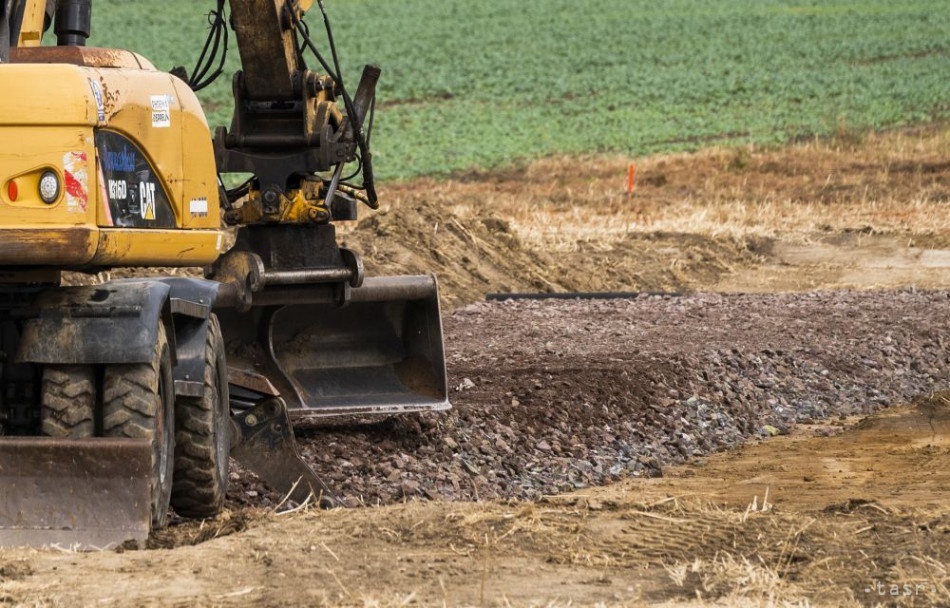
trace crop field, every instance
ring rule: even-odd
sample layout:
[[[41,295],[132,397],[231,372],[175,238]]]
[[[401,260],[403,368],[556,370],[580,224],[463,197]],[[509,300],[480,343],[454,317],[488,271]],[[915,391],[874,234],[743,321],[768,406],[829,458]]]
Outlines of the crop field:
[[[558,154],[616,153],[634,155],[697,149],[718,144],[770,144],[844,132],[857,132],[950,118],[947,84],[950,79],[950,6],[943,0],[895,2],[891,0],[705,1],[590,0],[582,3],[565,0],[405,0],[401,1],[331,0],[327,2],[345,73],[354,89],[364,63],[376,63],[384,69],[373,143],[379,177],[391,179],[491,168]],[[192,65],[205,38],[206,20],[194,7],[214,2],[99,0],[94,9],[94,43],[134,49],[152,59],[160,69]],[[228,124],[230,114],[230,75],[238,64],[233,39],[229,68],[216,85],[202,93],[212,124]],[[307,17],[316,41],[326,50],[319,11],[315,7]]]

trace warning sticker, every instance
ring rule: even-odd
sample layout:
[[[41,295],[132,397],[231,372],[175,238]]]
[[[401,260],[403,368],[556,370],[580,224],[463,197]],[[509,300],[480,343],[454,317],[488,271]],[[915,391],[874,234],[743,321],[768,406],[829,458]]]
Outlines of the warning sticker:
[[[170,101],[169,96],[165,95],[159,95],[155,96],[151,96],[152,116],[152,124],[153,128],[167,128],[171,126]]]
[[[99,123],[105,123],[105,111],[104,98],[101,86],[97,80],[89,79],[90,85],[97,108],[97,119]]]
[[[88,182],[87,167],[87,156],[85,152],[79,151],[72,151],[65,154],[63,158],[66,207],[69,212],[86,212],[88,197],[87,186]]]
[[[208,217],[208,202],[206,198],[196,198],[190,200],[190,214],[194,217]]]

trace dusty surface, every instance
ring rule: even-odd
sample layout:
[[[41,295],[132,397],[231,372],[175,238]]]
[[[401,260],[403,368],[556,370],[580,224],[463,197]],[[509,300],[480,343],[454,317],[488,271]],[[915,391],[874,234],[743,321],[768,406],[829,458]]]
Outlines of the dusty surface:
[[[25,550],[0,550],[0,605],[276,605],[634,606],[639,605],[950,605],[950,407],[947,396],[950,283],[946,205],[950,197],[950,136],[941,128],[774,150],[715,150],[693,155],[636,160],[637,188],[630,197],[623,191],[630,159],[554,159],[507,173],[388,185],[389,206],[344,235],[378,273],[438,271],[444,292],[453,413],[300,432],[307,456],[349,503],[380,506],[274,515],[266,507],[274,498],[252,480],[237,475],[228,513],[217,521],[176,525],[153,540],[165,549],[87,554]],[[645,296],[631,301],[476,303],[487,291],[677,291],[683,297]],[[767,292],[775,295],[718,295],[694,292]]]
[[[947,605],[950,516],[944,499],[950,483],[950,417],[945,408],[933,416],[924,403],[887,411],[842,431],[849,420],[833,425],[801,425],[792,434],[708,458],[703,463],[668,469],[664,478],[626,481],[533,502],[411,503],[381,508],[276,515],[256,514],[232,527],[244,530],[196,545],[167,550],[82,555],[31,551],[4,551],[0,556],[0,601],[13,605],[233,606],[242,605],[414,605],[533,606],[690,604],[756,605],[807,600],[825,606],[892,604],[926,606]]]

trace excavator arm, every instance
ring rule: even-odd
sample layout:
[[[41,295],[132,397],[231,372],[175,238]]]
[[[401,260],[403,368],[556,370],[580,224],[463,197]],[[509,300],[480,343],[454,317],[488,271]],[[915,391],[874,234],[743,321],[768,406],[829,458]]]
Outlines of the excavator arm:
[[[45,1],[41,3],[34,0],[0,0],[0,62],[9,62],[9,53],[11,46],[18,46],[29,40],[38,40],[42,32],[43,23],[36,24],[36,16],[45,14]],[[20,40],[21,29],[27,34],[24,40]],[[35,32],[37,24],[39,28],[39,36]],[[25,15],[28,10],[29,16]],[[43,12],[38,11],[42,8]]]
[[[300,223],[350,218],[355,215],[351,199],[355,196],[373,208],[377,206],[371,159],[363,124],[373,99],[380,70],[367,65],[354,97],[350,97],[337,66],[333,66],[318,53],[302,23],[304,9],[311,3],[264,0],[230,0],[230,20],[237,38],[242,68],[233,78],[234,111],[230,131],[220,128],[215,135],[215,154],[221,172],[251,172],[257,174],[257,183],[250,193],[250,201],[241,211],[228,214],[226,219],[235,224],[282,221]],[[343,165],[358,159],[362,162],[363,190],[350,190],[350,196],[341,194],[337,187]],[[304,64],[301,48],[312,47],[327,73],[312,72]],[[336,176],[323,189],[307,187],[309,174],[332,172]],[[305,204],[294,200],[302,191]],[[336,218],[333,213],[333,203],[338,202]]]

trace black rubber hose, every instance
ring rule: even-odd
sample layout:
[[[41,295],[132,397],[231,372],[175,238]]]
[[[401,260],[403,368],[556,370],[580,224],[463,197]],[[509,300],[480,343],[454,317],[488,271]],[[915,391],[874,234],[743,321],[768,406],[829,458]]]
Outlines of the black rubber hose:
[[[356,143],[359,149],[362,164],[363,176],[363,187],[366,191],[369,206],[374,209],[378,209],[378,197],[375,189],[374,176],[372,165],[372,156],[362,129],[356,124],[357,118],[355,107],[346,89],[339,71],[339,65],[330,23],[322,0],[317,0],[321,9],[335,67],[331,67],[319,51],[305,30],[303,22],[295,16],[295,24],[305,44],[314,54],[321,66],[340,88],[340,94],[343,99],[347,114],[347,118],[351,125]]]

